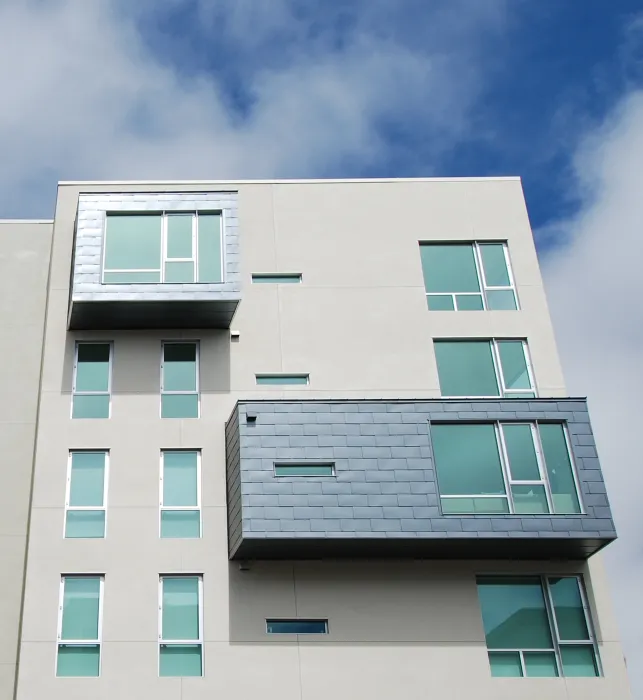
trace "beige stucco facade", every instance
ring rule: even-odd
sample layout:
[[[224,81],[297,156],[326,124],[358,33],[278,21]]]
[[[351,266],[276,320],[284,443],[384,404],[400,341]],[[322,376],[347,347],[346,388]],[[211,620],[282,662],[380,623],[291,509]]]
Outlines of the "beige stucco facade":
[[[27,527],[29,534],[16,700],[71,700],[154,697],[160,700],[195,700],[223,696],[313,700],[336,698],[477,698],[481,700],[617,700],[629,698],[627,678],[600,554],[585,562],[380,561],[250,562],[242,568],[228,560],[224,424],[239,398],[438,398],[440,394],[432,343],[434,338],[527,338],[539,397],[565,397],[566,392],[520,182],[516,177],[495,179],[304,182],[60,184],[49,258],[51,224],[0,224],[4,350],[16,355],[2,364],[2,383],[11,397],[0,423],[4,460],[0,515],[0,621],[0,698],[11,697],[14,682]],[[220,191],[238,191],[242,300],[229,330],[67,331],[74,224],[79,192]],[[603,678],[499,679],[490,676],[475,583],[476,573],[584,573],[599,643]],[[433,240],[507,240],[520,311],[428,313],[417,242]],[[158,576],[173,573],[202,574],[204,583],[204,674],[203,678],[158,678]],[[61,574],[94,573],[105,576],[100,678],[55,678],[59,586]],[[160,449],[189,448],[202,450],[203,538],[194,540],[165,540],[158,538]],[[107,449],[110,454],[106,539],[63,539],[67,456],[72,449]],[[75,341],[105,339],[113,342],[113,396],[110,420],[71,420],[70,408]],[[200,340],[201,418],[185,420],[159,418],[161,340]],[[265,619],[279,616],[329,618],[329,635],[304,639],[267,637]],[[309,373],[309,386],[257,387],[255,373]],[[251,284],[252,273],[302,273],[301,285]],[[7,301],[17,288],[28,293]]]

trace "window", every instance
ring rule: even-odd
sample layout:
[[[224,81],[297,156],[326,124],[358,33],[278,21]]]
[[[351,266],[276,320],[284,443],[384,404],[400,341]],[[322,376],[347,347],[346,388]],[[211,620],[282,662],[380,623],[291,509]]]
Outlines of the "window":
[[[100,675],[100,653],[102,629],[103,576],[63,576],[61,580],[57,637],[58,641],[56,675],[70,677],[96,677]]]
[[[431,429],[434,456],[442,508],[444,514],[480,513],[493,514],[577,514],[581,512],[575,477],[564,428],[561,423],[487,423],[451,424],[433,423]]]
[[[108,213],[106,220],[105,245],[103,267],[103,284],[178,283],[221,283],[223,279],[222,222],[221,213],[201,212],[164,212],[160,213],[138,213],[134,214]]]
[[[305,385],[309,384],[309,374],[256,374],[256,381],[257,385]]]
[[[506,244],[501,242],[486,242],[484,243],[420,243],[420,249],[428,306],[429,310],[517,310],[517,301]]]
[[[306,619],[267,619],[266,624],[267,634],[328,634],[328,619],[318,619],[314,620]]]
[[[199,418],[199,347],[197,342],[164,342],[162,350],[161,375],[161,418]]]
[[[200,503],[201,499],[200,476],[200,453],[196,451],[161,451],[160,503],[160,538],[201,538],[201,518]]]
[[[302,282],[302,277],[301,273],[285,273],[281,274],[277,273],[267,273],[265,274],[252,274],[252,282],[256,284],[260,283],[285,284],[294,284]]]
[[[274,465],[275,476],[280,477],[302,477],[325,476],[335,476],[334,464],[330,463],[326,464],[307,464],[283,463]]]
[[[107,474],[108,455],[106,451],[74,451],[69,454],[65,506],[65,523],[64,538],[105,538],[106,512]]]
[[[492,677],[510,677],[600,676],[597,650],[593,636],[589,611],[581,579],[575,576],[554,577],[479,577],[477,585]]]
[[[532,378],[526,343],[520,340],[435,340],[434,347],[442,397],[520,397],[531,398],[535,397],[534,383]]]
[[[110,418],[111,379],[111,343],[79,342],[76,346],[74,368],[72,404],[72,418]]]
[[[202,578],[198,576],[161,576],[159,586],[159,676],[203,676],[203,661]]]

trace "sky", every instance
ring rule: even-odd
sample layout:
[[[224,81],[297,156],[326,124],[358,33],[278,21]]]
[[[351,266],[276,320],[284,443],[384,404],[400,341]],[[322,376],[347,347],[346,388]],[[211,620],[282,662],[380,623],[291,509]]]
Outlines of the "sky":
[[[606,557],[636,700],[643,700],[643,627],[639,593],[643,588],[643,520],[639,506],[643,477],[636,438],[641,427],[643,305],[637,295],[643,262],[643,7],[638,0],[253,0],[0,0],[0,218],[52,218],[57,179],[192,179],[464,176],[521,175],[570,394],[587,397],[620,539],[607,550]]]

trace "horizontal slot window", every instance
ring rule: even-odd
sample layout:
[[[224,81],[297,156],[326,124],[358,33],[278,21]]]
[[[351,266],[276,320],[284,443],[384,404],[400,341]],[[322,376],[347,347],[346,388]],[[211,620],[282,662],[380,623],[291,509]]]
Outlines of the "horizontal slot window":
[[[328,619],[267,619],[266,624],[267,634],[328,634]]]
[[[294,284],[302,282],[302,277],[301,273],[295,273],[273,274],[252,274],[252,282],[259,284]]]
[[[327,476],[334,476],[335,473],[334,464],[329,463],[325,464],[274,464],[275,477],[304,477]]]
[[[257,385],[275,386],[282,385],[305,385],[309,384],[309,374],[256,374],[256,381]]]

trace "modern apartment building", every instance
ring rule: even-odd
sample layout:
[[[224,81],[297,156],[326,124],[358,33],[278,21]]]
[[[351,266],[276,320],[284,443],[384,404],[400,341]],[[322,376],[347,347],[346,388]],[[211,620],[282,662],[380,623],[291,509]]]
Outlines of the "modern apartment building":
[[[346,699],[619,700],[631,697],[600,551],[616,537],[584,398],[567,396],[520,182],[518,178],[346,181],[60,183],[54,221],[0,221],[0,304],[2,343],[0,423],[0,700],[200,700],[215,698],[310,700]]]

